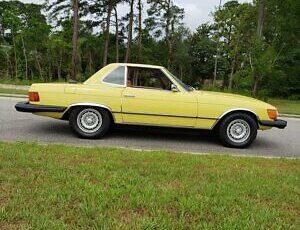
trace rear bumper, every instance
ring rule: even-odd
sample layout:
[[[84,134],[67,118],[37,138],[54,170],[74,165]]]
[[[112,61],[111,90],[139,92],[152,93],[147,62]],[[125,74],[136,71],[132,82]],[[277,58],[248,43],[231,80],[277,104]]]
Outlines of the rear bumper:
[[[36,113],[37,112],[64,112],[66,109],[66,107],[53,106],[37,105],[31,104],[28,102],[20,102],[15,105],[15,109],[20,112]]]
[[[263,126],[271,127],[275,127],[280,129],[284,129],[287,125],[287,121],[283,120],[278,120],[280,119],[273,121],[259,121],[259,124]]]

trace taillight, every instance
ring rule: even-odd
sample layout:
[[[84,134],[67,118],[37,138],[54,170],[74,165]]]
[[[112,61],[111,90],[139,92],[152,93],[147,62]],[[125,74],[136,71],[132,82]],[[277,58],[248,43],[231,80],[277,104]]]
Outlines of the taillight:
[[[28,93],[29,99],[29,101],[32,102],[39,102],[40,98],[39,100],[39,96],[38,92],[30,92]]]

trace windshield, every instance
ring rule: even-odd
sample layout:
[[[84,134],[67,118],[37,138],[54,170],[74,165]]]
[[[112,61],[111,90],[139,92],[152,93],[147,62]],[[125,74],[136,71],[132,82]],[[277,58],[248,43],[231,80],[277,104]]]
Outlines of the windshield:
[[[164,70],[170,75],[171,75],[176,82],[177,83],[183,88],[187,91],[189,92],[194,90],[194,88],[188,85],[187,85],[184,83],[173,74],[167,69],[165,67]]]

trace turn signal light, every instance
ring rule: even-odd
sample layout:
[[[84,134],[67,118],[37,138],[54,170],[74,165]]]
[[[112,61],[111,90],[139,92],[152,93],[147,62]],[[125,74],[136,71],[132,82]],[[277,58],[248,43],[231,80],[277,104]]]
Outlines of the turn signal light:
[[[267,112],[270,119],[275,120],[276,120],[278,115],[278,111],[273,109],[268,109]]]
[[[40,98],[39,100],[39,96],[38,92],[29,92],[28,97],[29,95],[29,101],[32,102],[39,102]]]

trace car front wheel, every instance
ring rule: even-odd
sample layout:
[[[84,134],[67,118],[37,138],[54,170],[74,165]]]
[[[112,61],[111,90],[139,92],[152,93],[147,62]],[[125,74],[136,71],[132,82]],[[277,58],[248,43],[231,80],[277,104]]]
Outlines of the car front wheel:
[[[221,123],[219,127],[219,136],[222,143],[227,147],[242,148],[249,146],[255,139],[257,135],[257,130],[258,128],[257,123],[253,117],[247,114],[239,113],[235,113],[237,114],[232,114],[226,117],[225,118]]]
[[[100,138],[104,136],[107,132],[109,129],[111,121],[109,114],[107,111],[90,107],[91,108],[85,108],[79,107],[73,109],[70,114],[69,121],[70,126],[74,133],[78,136],[82,138],[87,138],[91,139]]]

